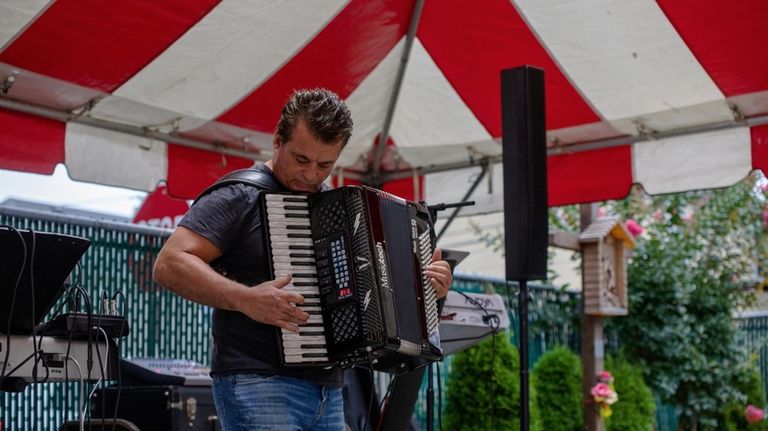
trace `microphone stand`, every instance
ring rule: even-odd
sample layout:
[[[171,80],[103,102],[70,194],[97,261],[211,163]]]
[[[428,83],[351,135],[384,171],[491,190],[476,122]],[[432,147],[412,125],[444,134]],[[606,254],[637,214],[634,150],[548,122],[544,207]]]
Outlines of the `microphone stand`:
[[[426,399],[427,417],[427,430],[432,431],[434,427],[434,392],[432,363],[408,373],[395,376],[392,382],[392,389],[388,399],[385,403],[375,431],[401,431],[405,429],[412,429],[410,425],[419,390],[424,376],[425,367],[428,371],[428,382]],[[434,249],[437,239],[435,233],[434,222],[437,217],[437,212],[451,208],[456,208],[475,204],[473,201],[448,204],[440,204],[428,206],[422,200],[420,204],[425,206],[428,211],[428,218],[431,244]],[[458,261],[443,257],[450,263],[452,271]],[[438,305],[438,314],[442,311],[444,300],[439,300]]]
[[[427,364],[427,382],[426,405],[426,431],[434,431],[434,390],[433,371],[434,363]],[[437,212],[452,208],[456,208],[474,205],[475,201],[465,201],[449,204],[443,203],[427,206],[429,216],[430,234],[433,250],[436,246],[436,242],[437,238],[434,227],[437,219]],[[438,313],[440,313],[445,299],[438,301]]]

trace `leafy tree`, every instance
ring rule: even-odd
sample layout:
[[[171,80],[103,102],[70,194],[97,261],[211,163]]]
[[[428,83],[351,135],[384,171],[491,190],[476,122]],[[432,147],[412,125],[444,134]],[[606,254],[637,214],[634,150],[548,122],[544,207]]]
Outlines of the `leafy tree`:
[[[520,426],[519,412],[520,408],[519,354],[516,348],[511,344],[507,333],[500,333],[466,350],[457,353],[452,363],[451,379],[446,384],[446,404],[443,417],[446,430],[478,431],[483,430],[508,430],[519,431]],[[538,412],[533,403],[530,403],[530,421],[532,430],[541,430]]]
[[[651,391],[644,381],[640,367],[632,364],[625,358],[607,356],[605,363],[605,369],[610,371],[614,378],[614,387],[619,397],[618,401],[611,406],[613,414],[606,419],[606,431],[650,431],[654,429],[655,415],[655,402]]]
[[[644,229],[629,268],[629,315],[611,322],[618,331],[624,351],[643,366],[646,380],[664,402],[675,405],[679,413],[679,428],[692,430],[715,428],[723,404],[742,395],[734,385],[744,354],[737,344],[731,315],[735,308],[746,304],[749,295],[745,287],[751,288],[757,272],[766,263],[766,242],[763,230],[762,210],[765,200],[762,189],[755,187],[756,177],[752,177],[730,188],[651,197],[638,194],[613,206],[627,218],[633,217]]]
[[[578,431],[583,429],[583,410],[581,389],[582,369],[579,357],[567,348],[559,347],[545,352],[536,363],[533,369],[532,382],[536,390],[536,403],[541,414],[542,427],[549,431]]]

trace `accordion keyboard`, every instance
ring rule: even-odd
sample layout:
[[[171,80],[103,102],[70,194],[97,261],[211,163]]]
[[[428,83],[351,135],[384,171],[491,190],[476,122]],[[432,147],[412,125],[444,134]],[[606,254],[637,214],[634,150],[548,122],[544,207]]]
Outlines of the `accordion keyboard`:
[[[284,359],[287,364],[308,364],[329,362],[320,300],[317,272],[315,265],[315,253],[312,241],[307,197],[302,195],[284,195],[271,193],[266,195],[266,218],[269,224],[268,228],[274,276],[279,277],[291,276],[293,281],[282,289],[301,294],[304,298],[304,304],[296,306],[310,315],[308,322],[299,326],[299,334],[281,329],[281,333]]]

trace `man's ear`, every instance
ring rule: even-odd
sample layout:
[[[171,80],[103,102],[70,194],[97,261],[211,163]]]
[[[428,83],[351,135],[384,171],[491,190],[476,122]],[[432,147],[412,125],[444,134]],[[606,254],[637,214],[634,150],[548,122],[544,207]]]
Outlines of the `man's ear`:
[[[276,133],[273,137],[273,150],[276,151],[279,149],[280,145],[280,138]]]

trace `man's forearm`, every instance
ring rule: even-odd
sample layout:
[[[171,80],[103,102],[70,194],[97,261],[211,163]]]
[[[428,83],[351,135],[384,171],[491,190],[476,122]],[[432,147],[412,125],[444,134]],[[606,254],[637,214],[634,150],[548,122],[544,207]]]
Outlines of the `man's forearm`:
[[[191,301],[221,309],[238,310],[238,305],[243,292],[247,287],[221,275],[200,259],[192,254],[182,252],[172,256],[164,255],[159,256],[154,269],[154,280],[167,289]]]

